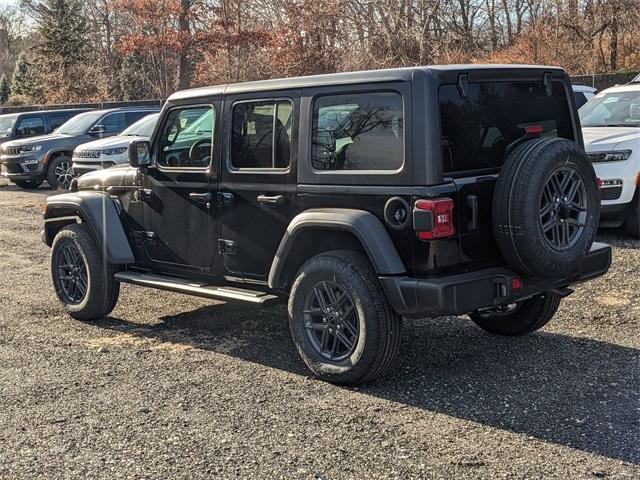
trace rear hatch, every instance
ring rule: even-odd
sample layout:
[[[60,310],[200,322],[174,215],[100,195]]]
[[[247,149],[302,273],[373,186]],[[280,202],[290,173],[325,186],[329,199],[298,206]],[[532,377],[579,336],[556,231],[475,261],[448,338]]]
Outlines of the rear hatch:
[[[458,237],[461,270],[468,271],[504,264],[494,241],[492,230],[492,202],[495,183],[504,162],[514,144],[527,136],[560,137],[581,142],[576,113],[568,82],[557,80],[545,82],[541,71],[539,81],[527,80],[488,81],[439,86],[444,182],[454,182],[457,192],[455,200],[456,233]]]

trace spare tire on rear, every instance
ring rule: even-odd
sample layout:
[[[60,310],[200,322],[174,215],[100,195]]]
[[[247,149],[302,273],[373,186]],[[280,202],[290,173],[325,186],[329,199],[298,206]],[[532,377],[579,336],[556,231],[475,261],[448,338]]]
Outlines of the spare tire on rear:
[[[524,274],[547,278],[562,278],[577,272],[582,261],[591,248],[596,234],[599,217],[600,201],[596,175],[582,148],[574,142],[560,138],[536,138],[522,142],[508,155],[496,184],[493,200],[493,224],[496,243],[505,261],[515,270]]]

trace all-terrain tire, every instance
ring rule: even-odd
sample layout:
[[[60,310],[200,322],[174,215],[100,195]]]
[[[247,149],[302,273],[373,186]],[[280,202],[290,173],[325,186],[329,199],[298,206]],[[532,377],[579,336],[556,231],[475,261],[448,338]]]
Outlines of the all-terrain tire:
[[[398,355],[401,332],[401,317],[390,308],[368,258],[360,253],[345,250],[327,252],[316,256],[307,261],[300,269],[292,287],[288,305],[290,330],[295,344],[300,355],[313,374],[319,378],[336,384],[353,385],[368,382],[383,374],[390,366]],[[359,334],[354,344],[353,351],[344,358],[337,360],[327,359],[314,344],[306,327],[305,308],[309,295],[315,294],[314,288],[323,282],[334,282],[347,292],[358,320]]]
[[[43,181],[44,180],[13,180],[12,183],[13,183],[18,187],[25,190],[36,189],[42,185]]]
[[[51,273],[56,294],[65,307],[70,316],[76,319],[85,321],[101,319],[108,315],[116,305],[119,294],[119,284],[114,278],[116,268],[104,258],[97,244],[89,227],[81,224],[75,224],[64,227],[56,236],[53,241],[51,257]],[[72,301],[66,293],[63,284],[63,277],[67,276],[66,267],[68,263],[65,258],[65,246],[69,246],[73,250],[79,253],[81,262],[86,270],[86,291],[82,297]]]
[[[580,263],[589,251],[595,238],[599,219],[600,205],[596,175],[582,148],[574,142],[560,138],[536,138],[520,143],[508,156],[496,183],[493,201],[493,216],[494,236],[498,247],[505,261],[515,270],[521,273],[546,278],[563,278],[578,271]],[[575,182],[580,181],[584,187],[579,193],[584,203],[584,213],[580,213],[579,221],[572,218],[571,221],[583,226],[575,229],[571,239],[562,246],[553,245],[545,236],[541,216],[543,202],[548,194],[545,190],[553,176],[564,171],[570,173]],[[565,196],[562,203],[571,207],[572,203]],[[560,221],[559,213],[553,210],[550,214]]]
[[[505,313],[474,312],[468,316],[479,326],[486,331],[495,335],[510,336],[515,336],[527,334],[535,331],[545,326],[555,314],[560,304],[560,298],[557,294],[549,293],[544,294],[525,300],[516,305],[515,310]]]
[[[47,169],[46,178],[47,182],[52,189],[59,189],[57,188],[69,189],[70,183],[72,179],[72,172],[70,171],[72,163],[72,159],[65,155],[58,155],[50,160]]]

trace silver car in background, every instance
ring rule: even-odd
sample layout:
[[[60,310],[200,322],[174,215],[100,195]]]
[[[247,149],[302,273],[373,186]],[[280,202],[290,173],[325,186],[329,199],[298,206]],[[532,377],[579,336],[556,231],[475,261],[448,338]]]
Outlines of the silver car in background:
[[[151,135],[155,127],[159,117],[159,112],[144,117],[132,125],[117,136],[98,140],[83,144],[76,148],[73,153],[72,164],[73,171],[75,176],[79,176],[92,171],[100,170],[112,167],[116,165],[128,163],[128,157],[127,152],[129,143],[134,139],[148,139]]]

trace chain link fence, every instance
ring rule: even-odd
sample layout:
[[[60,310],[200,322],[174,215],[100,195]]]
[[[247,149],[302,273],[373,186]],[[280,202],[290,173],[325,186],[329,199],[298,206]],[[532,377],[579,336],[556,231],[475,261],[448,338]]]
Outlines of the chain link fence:
[[[615,85],[628,83],[640,74],[640,72],[623,72],[599,74],[572,76],[571,80],[573,84],[589,86],[601,90]]]

